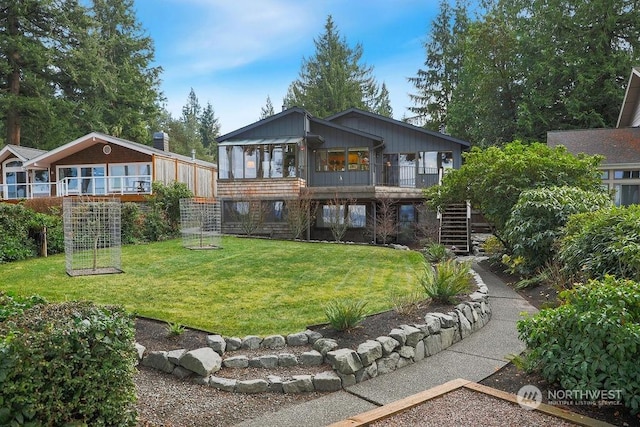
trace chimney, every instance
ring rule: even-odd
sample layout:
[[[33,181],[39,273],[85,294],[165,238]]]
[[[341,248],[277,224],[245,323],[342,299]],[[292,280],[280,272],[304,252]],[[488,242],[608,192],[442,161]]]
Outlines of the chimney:
[[[169,151],[169,137],[167,133],[160,131],[162,132],[155,132],[153,135],[153,147],[159,150],[161,150],[167,152]]]

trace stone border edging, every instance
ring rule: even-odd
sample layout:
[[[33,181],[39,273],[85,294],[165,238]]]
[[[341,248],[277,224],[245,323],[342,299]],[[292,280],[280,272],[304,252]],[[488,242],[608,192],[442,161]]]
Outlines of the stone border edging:
[[[274,335],[262,338],[251,334],[243,339],[235,337],[224,338],[220,335],[208,335],[207,340],[208,347],[191,350],[156,351],[145,354],[145,347],[136,342],[139,363],[174,375],[182,379],[196,375],[196,383],[210,386],[225,391],[243,393],[277,392],[292,393],[319,391],[337,391],[386,373],[391,372],[424,359],[445,349],[485,326],[491,318],[491,309],[488,298],[488,288],[478,273],[471,269],[478,289],[469,296],[472,301],[459,304],[449,313],[427,313],[423,324],[402,325],[391,330],[389,334],[361,343],[356,350],[340,348],[335,340],[322,337],[320,333],[309,330],[284,336]],[[230,368],[245,368],[250,367],[267,368],[301,366],[321,366],[326,362],[333,369],[313,375],[293,375],[290,379],[268,374],[267,379],[238,380],[220,377],[213,375],[224,366]],[[283,353],[249,358],[245,356],[233,356],[223,359],[225,352],[241,349],[253,349],[264,348],[276,350],[284,349],[287,345],[292,346],[312,345],[313,349],[298,356],[290,353]]]

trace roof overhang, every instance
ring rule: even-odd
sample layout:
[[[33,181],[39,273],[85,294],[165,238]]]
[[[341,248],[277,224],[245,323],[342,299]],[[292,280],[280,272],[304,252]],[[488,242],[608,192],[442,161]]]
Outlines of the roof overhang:
[[[217,145],[221,146],[236,146],[259,145],[276,145],[297,144],[303,141],[304,138],[300,137],[285,137],[281,138],[269,138],[251,139],[235,140],[222,142]]]
[[[628,127],[633,126],[633,123],[635,112],[639,105],[640,91],[640,68],[634,67],[631,73],[618,119],[616,127],[618,128],[623,127]]]
[[[122,146],[150,155],[155,154],[151,147],[142,146],[141,144],[134,144],[122,139],[94,132],[93,132],[43,154],[25,163],[25,166],[34,168],[45,167],[62,159],[85,149],[98,143],[105,144],[112,144]]]

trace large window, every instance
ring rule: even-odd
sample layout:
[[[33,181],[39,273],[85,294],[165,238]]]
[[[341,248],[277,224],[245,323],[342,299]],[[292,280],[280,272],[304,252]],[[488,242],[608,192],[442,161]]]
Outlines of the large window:
[[[640,170],[615,170],[614,173],[614,179],[640,179]]]
[[[149,192],[151,188],[151,163],[132,163],[130,164],[109,164],[109,191],[114,192]]]
[[[346,216],[345,213],[345,205],[321,205],[321,214],[318,215],[316,223],[318,227],[327,228],[331,226],[331,224],[345,224],[346,220],[349,228],[362,228],[366,227],[366,205],[352,204],[346,206]]]
[[[106,167],[103,165],[76,165],[72,166],[57,167],[57,172],[58,180],[61,184],[63,188],[63,192],[67,194],[76,194],[99,195],[106,194],[106,186],[105,171]]]
[[[447,152],[427,151],[427,152],[418,152],[418,174],[438,174],[440,168],[445,169],[453,169],[453,156],[452,152]]]
[[[614,186],[615,192],[615,196],[614,201],[616,206],[628,206],[634,204],[640,204],[640,185],[624,185],[616,184]]]
[[[355,147],[353,148],[340,148],[320,149],[315,151],[315,169],[317,172],[352,171],[365,171],[369,170],[369,149],[365,147]]]
[[[26,198],[27,196],[27,174],[22,168],[22,162],[14,159],[5,162],[3,167],[4,173],[5,193],[4,197],[9,199]]]
[[[297,157],[297,144],[261,144],[256,145],[236,146],[220,146],[219,151],[219,179],[239,179],[296,177],[301,175],[302,164],[298,164]]]
[[[353,171],[369,170],[369,152],[367,148],[348,148],[348,170]]]

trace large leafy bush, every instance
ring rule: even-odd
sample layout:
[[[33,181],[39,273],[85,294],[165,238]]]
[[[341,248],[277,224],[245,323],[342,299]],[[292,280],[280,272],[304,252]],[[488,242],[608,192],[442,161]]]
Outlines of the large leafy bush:
[[[520,337],[530,350],[527,356],[530,362],[537,365],[545,378],[569,390],[621,390],[623,403],[635,413],[640,412],[640,320],[640,283],[607,276],[601,281],[592,281],[560,294],[563,305],[554,309],[544,309],[534,316],[520,321],[517,325]]]
[[[516,141],[502,147],[492,146],[485,149],[473,147],[471,151],[464,154],[464,163],[460,169],[449,171],[443,178],[442,185],[428,188],[425,192],[429,205],[433,208],[463,201],[470,200],[473,206],[480,209],[485,218],[495,227],[496,235],[501,238],[508,218],[522,191],[529,189],[556,186],[567,186],[596,191],[601,187],[600,173],[597,168],[601,160],[600,156],[573,155],[561,146],[552,148],[542,143],[526,144]]]
[[[573,187],[549,187],[531,189],[523,191],[517,201],[505,226],[504,238],[510,245],[514,257],[522,257],[523,261],[520,273],[532,273],[535,269],[545,266],[553,257],[555,252],[554,245],[570,215],[612,207],[612,202],[609,195],[603,191],[588,191]]]
[[[621,278],[626,278],[640,281],[640,205],[627,206],[601,210],[594,212],[571,216],[565,228],[564,236],[560,241],[558,256],[559,260],[568,274],[580,274],[586,279],[592,278],[596,279],[601,278],[608,274]]]
[[[0,425],[32,425],[55,426],[61,425],[134,426],[136,421],[134,376],[136,356],[134,345],[133,319],[119,307],[100,307],[87,302],[68,302],[60,304],[37,305],[0,323]]]
[[[29,223],[34,213],[20,205],[15,205],[4,203],[0,203],[0,234],[0,262],[6,262],[24,259],[28,257],[33,256],[36,252],[35,242],[29,238]]]

